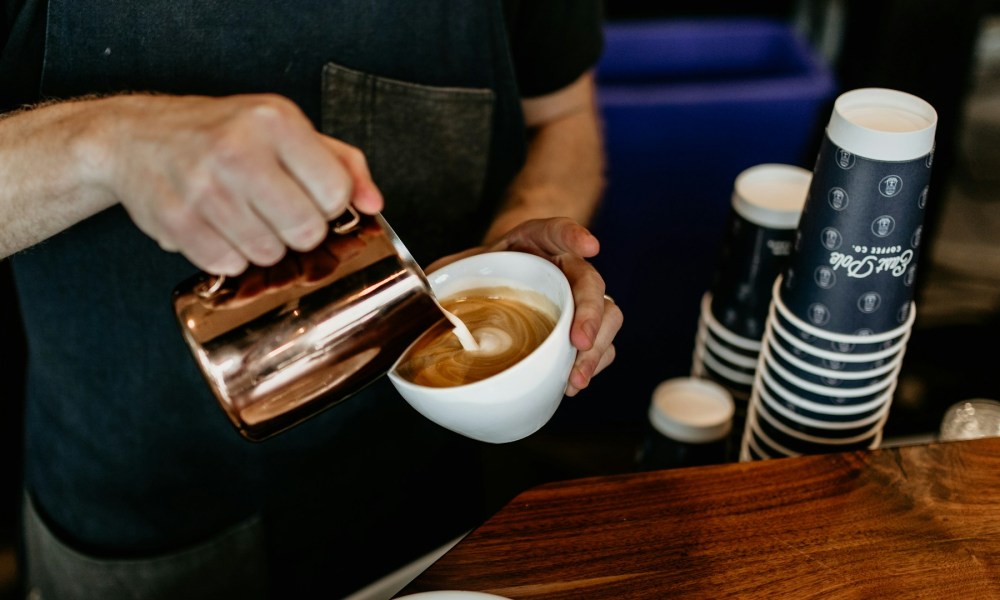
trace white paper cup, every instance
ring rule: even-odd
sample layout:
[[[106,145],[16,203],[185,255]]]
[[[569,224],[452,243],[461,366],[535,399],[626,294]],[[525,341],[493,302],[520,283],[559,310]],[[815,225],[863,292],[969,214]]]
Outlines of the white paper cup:
[[[439,269],[427,277],[437,298],[444,299],[469,289],[500,286],[529,290],[543,294],[559,308],[560,313],[554,329],[539,347],[519,362],[501,373],[480,381],[454,387],[430,387],[416,384],[401,377],[393,366],[388,375],[392,384],[412,407],[431,421],[467,437],[490,443],[504,443],[519,440],[537,431],[550,420],[562,400],[576,353],[568,337],[574,311],[574,301],[569,284],[561,270],[545,259],[522,252],[492,252],[464,258]]]

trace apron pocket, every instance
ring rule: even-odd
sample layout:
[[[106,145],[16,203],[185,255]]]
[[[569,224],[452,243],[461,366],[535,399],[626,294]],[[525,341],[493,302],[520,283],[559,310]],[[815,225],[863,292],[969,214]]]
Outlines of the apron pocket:
[[[360,148],[365,153],[374,180],[386,198],[385,216],[419,263],[424,265],[442,255],[479,244],[487,226],[482,217],[481,199],[489,161],[495,93],[490,89],[427,86],[376,76],[328,63],[323,70],[321,128],[324,133]]]

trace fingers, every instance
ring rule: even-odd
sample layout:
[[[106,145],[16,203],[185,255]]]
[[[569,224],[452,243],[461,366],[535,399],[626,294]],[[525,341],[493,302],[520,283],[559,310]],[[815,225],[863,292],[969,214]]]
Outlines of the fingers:
[[[581,390],[587,387],[591,379],[613,362],[616,356],[616,350],[613,344],[614,339],[623,324],[623,313],[615,303],[606,296],[602,298],[605,307],[600,329],[590,349],[578,352],[577,358],[571,371],[566,391],[566,396],[574,396]]]
[[[599,243],[596,237],[586,228],[569,218],[561,217],[557,218],[530,220],[514,228],[490,249],[493,250],[513,250],[527,252],[548,258],[568,254],[583,257],[594,257],[599,251]]]
[[[313,249],[328,236],[331,220],[342,214],[350,202],[360,211],[371,215],[382,210],[383,200],[360,149],[318,133],[294,103],[276,96],[254,95],[223,98],[183,97],[131,97],[123,108],[134,111],[134,127],[118,147],[124,147],[109,185],[138,226],[166,250],[180,252],[199,268],[214,274],[235,275],[251,264],[269,267],[278,263],[289,248],[303,253]]]
[[[360,211],[367,214],[376,214],[384,208],[384,200],[380,191],[373,181],[365,156],[360,150],[341,141],[325,136],[320,138],[330,152],[339,159],[340,163],[352,180],[353,190],[352,204]]]

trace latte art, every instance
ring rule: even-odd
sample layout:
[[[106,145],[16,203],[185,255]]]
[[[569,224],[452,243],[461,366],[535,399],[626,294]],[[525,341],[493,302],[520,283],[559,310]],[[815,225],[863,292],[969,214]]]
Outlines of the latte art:
[[[509,288],[481,288],[465,291],[459,296],[441,301],[442,307],[454,315],[464,323],[479,346],[478,350],[465,350],[449,321],[443,320],[422,335],[399,361],[396,371],[401,377],[416,384],[431,387],[447,387],[468,384],[488,378],[509,368],[529,354],[543,342],[555,326],[558,310],[553,303],[540,294]]]

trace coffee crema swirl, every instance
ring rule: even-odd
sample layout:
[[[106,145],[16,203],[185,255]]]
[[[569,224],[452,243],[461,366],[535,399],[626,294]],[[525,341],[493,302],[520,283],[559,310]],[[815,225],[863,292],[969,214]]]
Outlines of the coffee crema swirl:
[[[544,341],[555,327],[559,310],[550,300],[538,293],[510,288],[498,287],[467,290],[456,296],[441,301],[441,306],[462,320],[479,345],[479,350],[464,350],[449,321],[443,320],[422,335],[399,361],[396,371],[401,377],[416,384],[431,387],[448,387],[467,384],[488,378],[509,368],[528,355]]]

